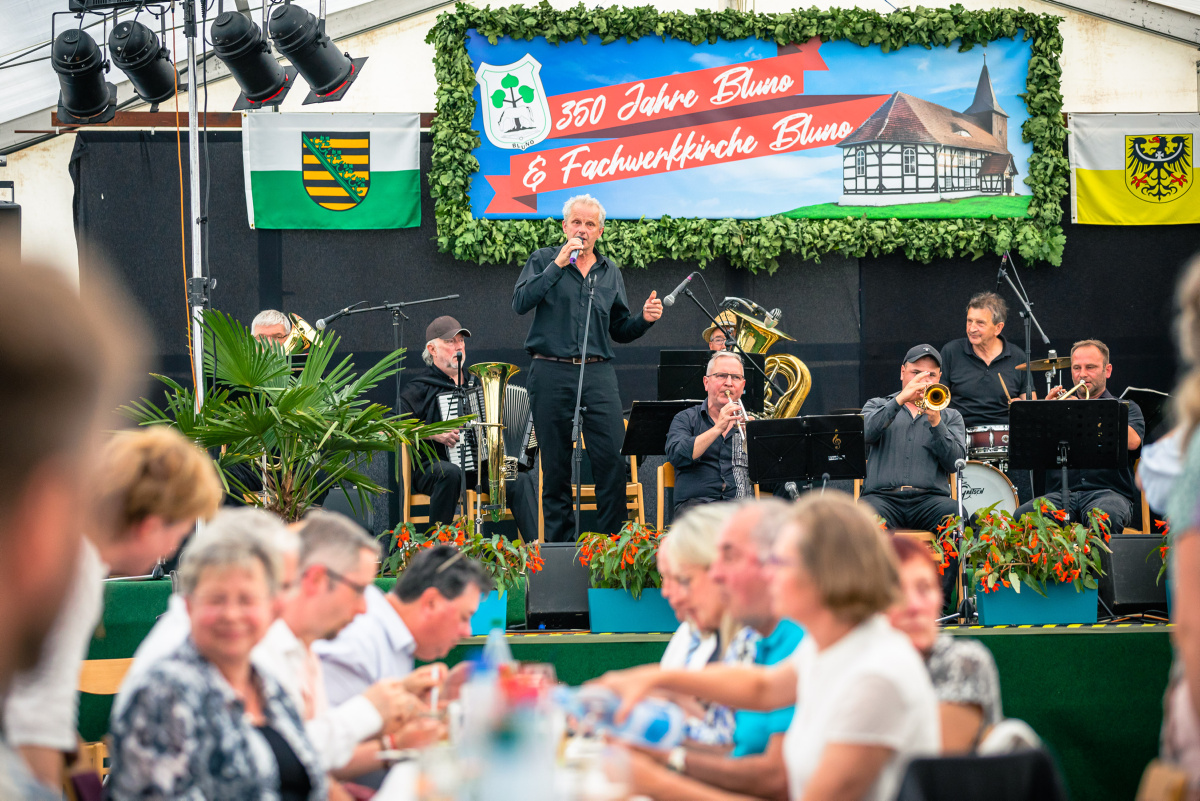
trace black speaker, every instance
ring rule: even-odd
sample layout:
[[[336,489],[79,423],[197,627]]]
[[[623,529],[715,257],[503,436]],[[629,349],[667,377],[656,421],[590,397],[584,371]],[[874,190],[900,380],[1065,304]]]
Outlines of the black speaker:
[[[1156,535],[1114,535],[1108,544],[1112,553],[1101,552],[1101,562],[1105,575],[1099,579],[1099,597],[1115,614],[1133,614],[1154,611],[1166,614],[1166,593],[1165,582],[1155,583],[1162,563],[1158,553],[1163,538]]]
[[[588,629],[590,624],[587,591],[590,582],[588,568],[576,559],[576,545],[572,543],[543,543],[540,550],[545,564],[542,570],[529,576],[526,598],[526,622],[528,630],[549,629]]]

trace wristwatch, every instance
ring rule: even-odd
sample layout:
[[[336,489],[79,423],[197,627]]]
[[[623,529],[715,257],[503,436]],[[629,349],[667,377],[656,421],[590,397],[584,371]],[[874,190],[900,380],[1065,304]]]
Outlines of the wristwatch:
[[[670,770],[679,774],[684,774],[686,767],[686,748],[682,746],[677,746],[668,753],[666,765]]]

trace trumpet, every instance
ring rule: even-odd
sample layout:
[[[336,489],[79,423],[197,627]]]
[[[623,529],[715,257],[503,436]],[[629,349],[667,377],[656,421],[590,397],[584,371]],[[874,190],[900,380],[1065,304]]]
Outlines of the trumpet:
[[[736,422],[737,428],[741,435],[744,443],[746,440],[746,434],[745,419],[747,414],[740,400],[733,399],[731,390],[725,390],[725,394],[729,400],[730,403],[735,404],[740,412],[740,417]]]
[[[923,397],[917,400],[914,405],[923,412],[930,411],[937,411],[939,412],[948,407],[950,400],[950,391],[944,384],[936,383],[928,386],[925,391]]]
[[[1083,390],[1083,396],[1085,400],[1090,400],[1090,392],[1085,382],[1081,380],[1073,388],[1057,398],[1060,400],[1066,400],[1081,389]]]

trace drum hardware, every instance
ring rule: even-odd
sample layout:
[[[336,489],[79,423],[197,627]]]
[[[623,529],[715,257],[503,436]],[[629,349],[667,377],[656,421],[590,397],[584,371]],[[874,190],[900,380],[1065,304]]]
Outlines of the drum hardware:
[[[1090,400],[1090,393],[1085,382],[1082,380],[1069,391],[1057,398],[1057,400],[1066,400],[1081,389],[1083,390],[1085,400]]]
[[[1071,358],[1067,356],[1048,359],[1035,360],[1025,364],[1017,365],[1015,369],[1023,371],[1026,370],[1039,371],[1058,370],[1069,369],[1071,366]]]
[[[914,405],[923,413],[929,411],[941,411],[948,407],[950,400],[950,393],[949,388],[942,384],[936,383],[928,386],[925,391],[922,397],[916,401]]]
[[[980,461],[972,460],[967,462],[960,474],[960,499],[966,517],[994,505],[996,511],[1003,511],[1014,514],[1019,505],[1018,493],[1012,483],[1000,468],[995,465]]]

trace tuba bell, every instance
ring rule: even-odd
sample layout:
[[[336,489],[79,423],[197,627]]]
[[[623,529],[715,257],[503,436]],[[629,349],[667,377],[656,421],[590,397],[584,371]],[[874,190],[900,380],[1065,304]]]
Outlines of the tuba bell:
[[[519,371],[518,367],[510,363],[482,362],[467,369],[480,380],[483,403],[483,419],[478,425],[485,429],[478,439],[480,444],[478,451],[480,466],[486,458],[489,476],[488,489],[490,501],[487,507],[493,522],[501,520],[506,503],[505,479],[515,477],[518,458],[505,455],[504,436],[504,406],[507,382]]]
[[[803,361],[791,354],[773,354],[766,357],[765,368],[768,378],[764,395],[763,409],[766,416],[775,419],[796,417],[811,390],[812,384],[811,373]],[[785,381],[786,387],[777,399],[773,397],[776,390],[775,381],[776,376],[781,376]]]
[[[302,351],[307,351],[318,336],[318,332],[301,317],[294,312],[289,315],[292,324],[290,332],[283,346],[284,352],[290,355]]]

